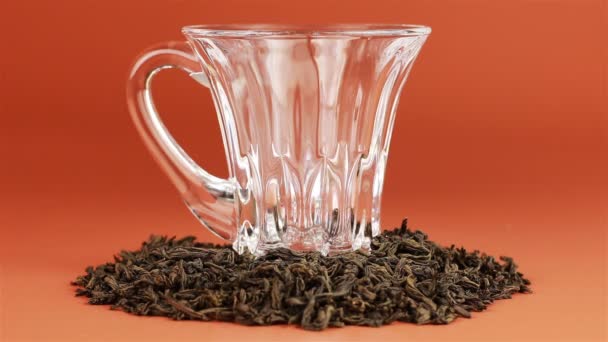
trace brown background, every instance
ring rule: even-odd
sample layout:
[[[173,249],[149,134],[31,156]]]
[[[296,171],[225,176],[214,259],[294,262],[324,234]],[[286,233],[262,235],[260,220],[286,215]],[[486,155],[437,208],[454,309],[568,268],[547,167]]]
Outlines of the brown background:
[[[250,1],[58,0],[54,1],[3,1],[0,5],[0,308],[0,340],[106,340],[231,338],[263,339],[351,339],[488,340],[486,333],[499,340],[606,340],[606,256],[608,148],[606,43],[608,39],[607,8],[605,1],[580,0],[346,1]],[[188,24],[258,22],[287,23],[372,22],[426,24],[434,30],[416,63],[402,97],[391,148],[383,206],[383,226],[392,228],[405,216],[439,242],[461,244],[496,254],[511,254],[534,282],[535,293],[493,305],[489,311],[444,327],[397,324],[379,329],[350,328],[314,334],[290,328],[249,328],[217,323],[178,323],[156,318],[141,318],[84,305],[82,299],[74,299],[68,283],[88,264],[105,262],[120,248],[134,248],[150,234],[194,234],[205,241],[213,239],[187,212],[174,189],[147,153],[127,115],[124,80],[135,55],[151,44],[180,38],[180,27]],[[226,163],[210,94],[179,72],[161,73],[154,86],[158,105],[172,133],[197,161],[217,175],[226,175]]]

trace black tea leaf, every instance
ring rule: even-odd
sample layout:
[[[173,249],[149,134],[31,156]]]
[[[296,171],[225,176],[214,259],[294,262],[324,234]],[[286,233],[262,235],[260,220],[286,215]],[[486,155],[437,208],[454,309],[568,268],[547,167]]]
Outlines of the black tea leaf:
[[[446,324],[458,317],[471,318],[471,312],[483,310],[496,299],[511,298],[512,293],[530,293],[530,282],[520,273],[511,258],[501,257],[500,262],[478,251],[468,252],[462,248],[444,248],[429,240],[423,232],[409,230],[405,219],[400,228],[385,232],[373,239],[370,252],[348,252],[331,256],[323,256],[317,252],[296,252],[285,249],[275,249],[256,259],[250,254],[239,255],[230,247],[197,242],[193,236],[180,239],[153,236],[136,251],[123,251],[110,263],[86,269],[86,275],[81,276],[72,284],[77,286],[76,295],[88,297],[91,304],[105,304],[132,314],[164,316],[179,320],[228,321],[249,325],[295,324],[307,329],[316,330],[347,325],[378,326],[398,321],[426,324]]]

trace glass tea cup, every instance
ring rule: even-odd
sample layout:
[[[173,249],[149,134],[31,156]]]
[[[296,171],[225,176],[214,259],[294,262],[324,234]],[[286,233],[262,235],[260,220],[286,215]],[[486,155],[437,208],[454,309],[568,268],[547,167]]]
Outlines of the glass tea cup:
[[[210,25],[188,26],[181,29],[188,41],[166,43],[145,51],[135,62],[127,84],[128,105],[134,122],[148,148],[175,185],[188,207],[206,228],[230,242],[238,253],[246,251],[260,255],[273,248],[284,247],[296,250],[315,250],[324,254],[369,247],[371,237],[379,234],[381,198],[390,140],[399,96],[415,59],[431,31],[429,27],[410,25],[368,25],[359,24],[316,27],[280,25]],[[211,175],[189,157],[167,130],[154,106],[150,83],[158,72],[168,68],[180,68],[211,91],[220,123],[228,163],[229,177],[224,179]]]

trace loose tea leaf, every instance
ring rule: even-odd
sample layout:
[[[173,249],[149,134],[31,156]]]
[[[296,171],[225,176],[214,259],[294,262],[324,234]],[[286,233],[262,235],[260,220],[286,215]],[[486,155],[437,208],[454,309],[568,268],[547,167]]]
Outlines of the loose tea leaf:
[[[76,295],[88,297],[91,304],[110,304],[114,308],[138,315],[166,316],[176,319],[231,321],[248,325],[296,324],[306,329],[316,330],[347,325],[380,326],[396,321],[441,324],[447,324],[459,316],[469,318],[472,311],[482,311],[496,299],[511,298],[512,293],[528,293],[530,282],[524,278],[511,258],[501,256],[499,263],[492,257],[476,251],[468,252],[462,248],[444,248],[429,240],[423,232],[409,230],[405,219],[400,228],[385,232],[372,240],[370,253],[350,252],[325,257],[317,252],[297,252],[278,248],[257,259],[249,254],[238,255],[231,247],[196,242],[194,236],[181,239],[153,236],[136,251],[122,251],[113,262],[86,269],[86,274],[72,283],[77,286]]]

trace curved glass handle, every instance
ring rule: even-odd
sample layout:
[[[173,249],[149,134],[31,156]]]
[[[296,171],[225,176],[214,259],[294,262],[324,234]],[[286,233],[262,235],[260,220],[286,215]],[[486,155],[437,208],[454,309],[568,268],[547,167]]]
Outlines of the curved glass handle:
[[[236,233],[236,210],[234,199],[236,186],[233,181],[219,178],[211,175],[193,161],[176,142],[166,128],[159,116],[154,104],[151,92],[151,82],[155,75],[163,69],[176,68],[186,72],[205,86],[209,87],[209,83],[191,47],[185,42],[170,42],[145,50],[136,61],[129,76],[127,84],[127,100],[132,118],[145,143],[157,161],[170,178],[195,216],[210,230],[226,240],[234,240]]]

